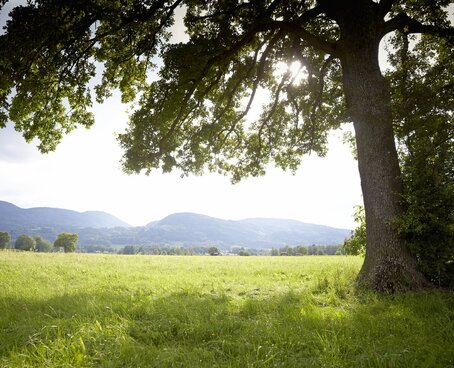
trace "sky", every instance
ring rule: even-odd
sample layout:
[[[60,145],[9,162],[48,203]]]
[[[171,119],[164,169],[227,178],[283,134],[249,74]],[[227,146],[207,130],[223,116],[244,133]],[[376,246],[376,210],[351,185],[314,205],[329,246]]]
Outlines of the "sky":
[[[40,154],[34,144],[27,144],[11,124],[0,131],[0,200],[7,201],[23,208],[40,207],[55,207],[82,211],[95,210],[107,212],[135,226],[141,226],[176,212],[193,212],[231,220],[256,217],[285,218],[343,228],[354,228],[353,216],[354,206],[362,204],[362,198],[357,163],[352,157],[350,146],[342,143],[342,129],[330,134],[328,155],[322,159],[314,155],[304,157],[300,168],[295,175],[270,166],[266,176],[246,179],[232,186],[229,177],[213,174],[181,178],[179,173],[162,174],[159,170],[148,175],[127,175],[121,170],[120,161],[122,153],[114,135],[126,129],[128,116],[126,106],[121,104],[118,92],[101,105],[95,103],[93,108],[96,124],[90,129],[80,128],[66,136],[54,153]],[[184,32],[177,21],[174,39],[184,38]],[[347,124],[343,130],[352,130]],[[1,18],[6,15],[2,10]]]

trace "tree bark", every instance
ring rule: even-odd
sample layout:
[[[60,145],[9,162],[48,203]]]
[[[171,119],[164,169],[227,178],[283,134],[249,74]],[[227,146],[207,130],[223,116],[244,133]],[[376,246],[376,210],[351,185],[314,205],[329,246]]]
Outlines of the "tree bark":
[[[366,235],[367,239],[365,260],[358,278],[359,283],[383,292],[391,292],[420,289],[426,286],[427,282],[422,274],[417,270],[416,261],[409,252],[404,240],[399,237],[396,230],[396,220],[402,213],[401,201],[402,187],[400,179],[400,169],[395,145],[390,104],[389,87],[379,68],[378,54],[381,35],[380,30],[384,21],[377,17],[373,8],[363,8],[355,1],[355,9],[336,15],[341,29],[340,56],[343,72],[343,80],[348,112],[354,124],[356,137],[358,161],[366,218]]]

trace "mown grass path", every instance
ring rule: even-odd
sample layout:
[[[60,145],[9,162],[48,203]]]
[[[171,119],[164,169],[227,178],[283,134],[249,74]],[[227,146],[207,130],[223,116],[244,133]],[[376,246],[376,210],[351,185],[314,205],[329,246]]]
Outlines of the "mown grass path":
[[[446,292],[432,292],[391,296],[355,292],[354,281],[363,259],[352,257],[216,257],[128,256],[74,254],[36,254],[0,251],[0,367],[287,367],[454,367],[454,294]]]

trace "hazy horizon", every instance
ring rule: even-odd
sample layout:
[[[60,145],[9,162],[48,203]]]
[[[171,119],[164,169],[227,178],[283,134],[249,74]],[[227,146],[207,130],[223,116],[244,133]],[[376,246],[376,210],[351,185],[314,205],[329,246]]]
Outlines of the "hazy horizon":
[[[158,218],[154,218],[141,224],[131,224],[123,219],[121,215],[118,216],[113,214],[106,211],[95,209],[91,209],[83,211],[78,211],[71,208],[67,208],[48,206],[43,206],[21,207],[14,203],[4,200],[0,197],[0,202],[4,202],[9,203],[24,210],[34,209],[38,208],[57,209],[67,210],[76,212],[81,214],[93,212],[104,213],[111,215],[125,223],[133,227],[140,227],[145,226],[153,222],[156,222],[173,215],[186,214],[209,217],[221,220],[230,221],[257,220],[275,220],[292,221],[296,221],[305,223],[313,225],[318,225],[331,227],[336,228],[351,230],[353,228],[345,228],[332,226],[328,224],[320,223],[311,223],[292,218],[280,217],[266,217],[258,216],[254,217],[234,218],[225,218],[217,216],[212,216],[202,213],[183,211],[169,213],[163,216]]]

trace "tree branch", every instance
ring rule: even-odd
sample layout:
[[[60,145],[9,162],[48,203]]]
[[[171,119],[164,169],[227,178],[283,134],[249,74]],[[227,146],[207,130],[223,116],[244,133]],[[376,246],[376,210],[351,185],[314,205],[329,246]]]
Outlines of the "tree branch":
[[[285,32],[293,34],[302,39],[311,46],[327,53],[335,57],[337,56],[336,49],[336,45],[314,35],[298,25],[294,23],[281,21],[265,21],[253,25],[250,29],[246,31],[238,42],[232,45],[232,47],[213,57],[206,63],[199,77],[187,91],[183,100],[182,107],[173,122],[167,135],[171,135],[178,125],[183,115],[183,107],[189,100],[195,91],[198,84],[209,71],[214,64],[227,59],[239,51],[245,46],[251,42],[258,33],[275,30],[279,30]],[[313,13],[321,12],[321,8]]]
[[[410,17],[405,13],[399,13],[399,14],[385,23],[383,31],[383,35],[385,35],[396,30],[399,30],[406,34],[414,33],[418,33],[429,34],[441,37],[454,37],[454,27],[443,28],[431,25],[425,25],[414,19]]]
[[[310,120],[313,127],[315,126],[315,121],[317,109],[319,108],[322,102],[323,95],[325,83],[325,77],[328,70],[329,65],[330,65],[334,58],[331,54],[324,62],[320,71],[319,80],[319,89],[318,94],[312,106],[310,117]]]
[[[379,9],[378,7],[380,16],[383,17],[390,11],[392,7],[396,2],[396,0],[381,0],[378,5]]]
[[[241,115],[240,119],[247,115],[249,111],[255,96],[258,86],[259,82],[262,77],[264,73],[266,60],[268,56],[279,39],[283,36],[283,31],[279,31],[273,38],[269,43],[264,51],[262,55],[258,66],[257,71],[252,90],[248,103],[244,111]]]
[[[301,27],[297,24],[292,22],[272,21],[264,24],[268,29],[275,29],[279,28],[300,38],[305,41],[308,45],[333,56],[336,57],[338,56],[338,51],[336,47],[336,44],[325,40],[309,32],[305,29]]]
[[[259,62],[251,93],[247,104],[245,108],[237,117],[233,123],[225,136],[223,140],[223,145],[229,136],[235,129],[237,125],[249,112],[255,97],[259,82],[263,75],[265,67],[265,63],[268,56],[272,49],[276,43],[283,35],[283,31],[279,31],[278,33],[274,35],[269,43],[263,52]],[[256,50],[254,60],[257,60],[258,56],[258,53],[264,44],[263,42]]]
[[[263,18],[270,18],[273,12],[274,12],[281,1],[282,0],[273,0],[272,2],[266,10],[264,14],[263,13]]]
[[[188,14],[188,20],[191,21],[199,21],[207,19],[216,18],[221,16],[230,14],[235,11],[239,10],[243,8],[246,8],[252,4],[249,2],[245,2],[234,7],[226,10],[204,15],[202,16],[196,16],[192,14]]]
[[[318,16],[319,15],[325,12],[325,8],[323,6],[319,5],[315,7],[306,11],[302,14],[296,19],[296,22],[301,25],[303,23]]]

